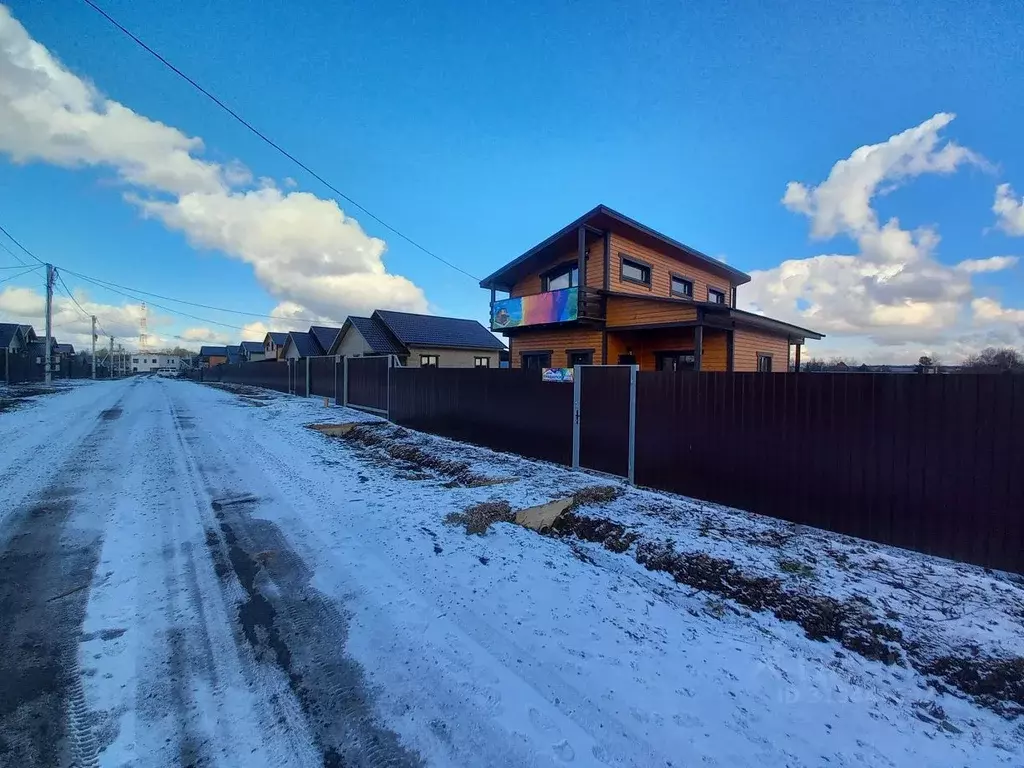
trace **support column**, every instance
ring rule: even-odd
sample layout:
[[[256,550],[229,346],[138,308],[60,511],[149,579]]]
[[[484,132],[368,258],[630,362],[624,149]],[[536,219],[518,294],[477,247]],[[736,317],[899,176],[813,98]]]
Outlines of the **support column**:
[[[801,352],[802,344],[798,343],[795,346],[795,350],[794,371],[799,374],[801,367]]]
[[[699,372],[702,368],[703,340],[703,326],[699,325],[694,328],[695,365],[695,370]]]

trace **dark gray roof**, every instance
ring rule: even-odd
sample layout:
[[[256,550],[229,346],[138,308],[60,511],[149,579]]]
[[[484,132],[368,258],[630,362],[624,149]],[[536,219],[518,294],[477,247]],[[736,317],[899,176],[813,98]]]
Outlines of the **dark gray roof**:
[[[69,343],[57,343],[55,346],[57,352],[65,354],[75,354],[75,351],[73,345]]]
[[[227,357],[227,348],[223,346],[202,346],[198,355],[205,357],[218,356],[223,357]]]
[[[274,344],[281,345],[285,344],[287,340],[288,334],[287,332],[269,332],[268,334],[271,338]]]
[[[0,323],[0,348],[4,349],[8,348],[13,338],[19,333],[21,326],[17,324],[5,323]]]
[[[319,345],[316,339],[312,334],[305,332],[297,332],[293,331],[288,334],[288,337],[298,352],[301,357],[308,357],[321,356],[326,353]]]
[[[34,340],[37,337],[33,327],[34,326],[23,324],[19,326],[26,341]]]
[[[373,317],[379,319],[400,342],[407,346],[447,348],[459,348],[505,350],[505,345],[500,341],[477,320],[450,318],[383,310],[376,310]]]
[[[236,364],[241,362],[241,347],[237,345],[229,345],[225,347],[227,358],[227,362],[231,364]]]
[[[350,316],[347,320],[363,337],[375,354],[406,354],[407,350],[403,349],[401,344],[397,342],[382,322],[374,318]]]
[[[242,349],[249,353],[263,353],[264,349],[263,343],[258,341],[242,341],[240,345],[241,349]]]
[[[321,326],[310,326],[309,333],[316,338],[318,344],[325,354],[331,349],[337,337],[341,330],[340,328]]]

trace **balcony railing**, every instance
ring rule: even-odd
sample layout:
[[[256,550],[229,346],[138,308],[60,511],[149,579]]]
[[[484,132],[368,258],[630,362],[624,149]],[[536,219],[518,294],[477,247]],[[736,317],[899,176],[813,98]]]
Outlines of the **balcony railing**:
[[[603,321],[605,317],[605,299],[596,289],[584,287],[569,288],[495,301],[491,306],[491,329],[497,331],[518,327],[555,324],[582,321]]]

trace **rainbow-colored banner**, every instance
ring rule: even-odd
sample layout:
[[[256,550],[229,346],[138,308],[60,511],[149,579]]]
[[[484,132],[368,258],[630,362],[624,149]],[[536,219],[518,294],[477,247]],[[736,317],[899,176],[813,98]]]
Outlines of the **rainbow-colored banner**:
[[[575,321],[578,316],[578,287],[570,288],[496,301],[492,304],[491,329],[496,330],[524,326],[548,324]]]

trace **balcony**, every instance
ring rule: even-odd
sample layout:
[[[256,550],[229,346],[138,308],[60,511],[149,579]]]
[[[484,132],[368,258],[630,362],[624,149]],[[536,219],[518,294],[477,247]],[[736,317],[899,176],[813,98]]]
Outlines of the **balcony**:
[[[495,301],[491,305],[491,330],[499,331],[528,326],[543,326],[579,322],[603,322],[605,318],[605,299],[596,289],[585,287],[573,287]]]

